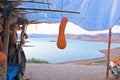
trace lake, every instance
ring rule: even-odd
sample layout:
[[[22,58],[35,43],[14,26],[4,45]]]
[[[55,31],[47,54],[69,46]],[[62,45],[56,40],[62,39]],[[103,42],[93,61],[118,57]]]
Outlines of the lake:
[[[67,39],[67,45],[65,49],[61,49],[57,48],[56,41],[58,39],[54,38],[30,38],[25,41],[28,41],[24,44],[27,46],[27,45],[31,47],[23,47],[27,59],[34,58],[44,60],[50,61],[48,62],[52,63],[56,63],[65,62],[79,60],[83,60],[97,58],[103,57],[106,55],[102,53],[99,50],[107,49],[108,44],[107,43],[99,42],[91,42],[83,41],[73,40]],[[120,44],[111,44],[111,48],[120,47]]]

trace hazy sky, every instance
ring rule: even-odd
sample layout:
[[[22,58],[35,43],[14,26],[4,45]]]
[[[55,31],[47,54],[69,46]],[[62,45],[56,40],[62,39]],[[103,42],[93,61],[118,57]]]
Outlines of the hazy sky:
[[[28,25],[27,29],[27,33],[30,34],[34,33],[43,34],[58,34],[59,28],[59,23],[53,23],[55,24],[50,23],[52,24],[42,23],[40,24],[32,24]],[[70,22],[69,23],[68,22],[65,30],[65,33],[74,34],[91,34],[92,35],[102,33],[108,33],[108,30],[98,31],[87,31],[76,25]],[[120,26],[115,26],[112,28],[112,32],[117,33],[115,32],[120,33]]]

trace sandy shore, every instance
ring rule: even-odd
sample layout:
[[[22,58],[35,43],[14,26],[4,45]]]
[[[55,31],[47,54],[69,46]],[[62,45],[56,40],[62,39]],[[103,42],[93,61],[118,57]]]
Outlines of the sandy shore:
[[[26,74],[30,79],[31,77],[31,80],[107,80],[105,79],[106,71],[106,65],[104,64],[96,63],[96,61],[103,60],[104,60],[107,58],[105,57],[101,58],[87,60],[83,60],[75,61],[68,62],[57,64],[41,64],[27,63]],[[120,56],[120,48],[116,48],[111,50],[111,57],[109,58],[112,58]],[[109,80],[115,80],[111,74],[110,72],[109,76]],[[102,50],[100,51],[104,53],[105,54],[107,54],[107,50]]]

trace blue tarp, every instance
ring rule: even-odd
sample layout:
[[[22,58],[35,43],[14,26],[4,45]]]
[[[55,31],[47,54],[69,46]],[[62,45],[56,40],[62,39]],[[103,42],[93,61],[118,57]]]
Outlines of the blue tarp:
[[[120,15],[120,0],[36,0],[34,1],[47,2],[51,3],[51,5],[41,4],[29,4],[28,6],[28,3],[24,3],[20,6],[18,7],[29,7],[41,9],[41,8],[46,9],[64,10],[80,12],[80,14],[67,13],[63,12],[44,12],[46,11],[37,12],[37,14],[26,14],[26,17],[30,20],[47,21],[51,21],[49,20],[53,21],[57,20],[60,21],[62,17],[66,16],[67,18],[68,16],[69,21],[74,23],[87,30],[93,31],[98,30],[103,30],[108,29],[114,26],[115,25],[120,25],[120,19],[119,21]]]
[[[15,75],[16,76],[18,71],[20,67],[18,65],[14,64],[7,64],[7,79],[5,80],[14,80]]]

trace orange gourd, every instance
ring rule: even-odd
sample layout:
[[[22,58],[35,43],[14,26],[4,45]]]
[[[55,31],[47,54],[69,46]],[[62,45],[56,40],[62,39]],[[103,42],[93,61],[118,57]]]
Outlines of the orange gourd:
[[[67,17],[63,17],[60,24],[59,28],[59,32],[57,42],[57,47],[61,49],[64,49],[66,47],[66,43],[65,32],[65,28],[68,21]]]
[[[0,26],[0,32],[4,31],[3,30],[1,23]]]
[[[3,55],[5,54],[0,51],[0,63],[5,62],[7,59],[5,55]]]

